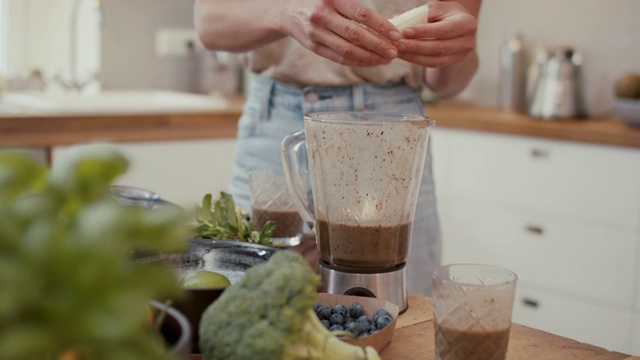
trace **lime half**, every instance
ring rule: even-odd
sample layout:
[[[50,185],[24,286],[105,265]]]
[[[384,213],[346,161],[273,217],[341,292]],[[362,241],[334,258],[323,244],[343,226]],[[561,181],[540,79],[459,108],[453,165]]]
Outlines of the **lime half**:
[[[188,274],[180,280],[180,285],[185,289],[216,289],[225,288],[231,285],[230,280],[225,276],[219,273],[210,271],[200,270],[199,271],[195,271]]]

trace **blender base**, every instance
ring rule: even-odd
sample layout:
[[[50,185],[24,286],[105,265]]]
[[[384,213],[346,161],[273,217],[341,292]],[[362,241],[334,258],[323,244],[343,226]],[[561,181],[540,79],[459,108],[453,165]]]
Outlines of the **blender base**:
[[[384,272],[359,272],[337,268],[321,260],[319,268],[322,283],[320,291],[328,293],[378,298],[386,300],[398,306],[401,313],[405,312],[408,308],[406,284],[406,264],[403,264],[391,270]]]

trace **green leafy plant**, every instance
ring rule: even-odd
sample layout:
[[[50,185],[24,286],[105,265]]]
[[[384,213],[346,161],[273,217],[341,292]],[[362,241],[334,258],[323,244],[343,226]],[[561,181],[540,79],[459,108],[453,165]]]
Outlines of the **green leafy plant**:
[[[274,221],[267,221],[260,231],[256,230],[247,213],[242,210],[240,206],[236,205],[231,195],[221,191],[220,198],[212,205],[212,194],[206,194],[197,210],[196,220],[197,224],[193,228],[196,238],[232,240],[268,245],[272,245],[272,234],[276,225]]]
[[[158,333],[154,331],[150,318],[149,299],[179,296],[180,290],[173,271],[159,265],[140,265],[131,260],[132,249],[148,249],[152,251],[176,251],[185,249],[188,230],[186,215],[173,209],[152,210],[125,206],[105,194],[109,184],[128,169],[128,161],[110,146],[97,144],[79,147],[74,156],[50,169],[25,153],[9,151],[0,152],[0,359],[164,359],[170,357],[164,346],[158,346]]]

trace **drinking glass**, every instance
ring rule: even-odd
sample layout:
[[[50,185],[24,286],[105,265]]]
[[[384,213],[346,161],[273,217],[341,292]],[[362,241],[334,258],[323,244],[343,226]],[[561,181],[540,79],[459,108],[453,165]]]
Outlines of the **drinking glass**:
[[[435,329],[435,343],[436,359],[443,360],[504,360],[507,352],[511,323],[512,311],[515,294],[517,275],[509,270],[494,266],[477,264],[452,264],[439,267],[432,273],[433,310]]]
[[[298,211],[298,209],[291,195],[284,175],[273,171],[265,170],[249,172],[250,199],[251,205],[252,221],[257,229],[261,230],[267,221],[274,221],[276,226],[272,236],[273,243],[277,246],[295,246],[300,244],[302,238],[303,228],[303,221]]]

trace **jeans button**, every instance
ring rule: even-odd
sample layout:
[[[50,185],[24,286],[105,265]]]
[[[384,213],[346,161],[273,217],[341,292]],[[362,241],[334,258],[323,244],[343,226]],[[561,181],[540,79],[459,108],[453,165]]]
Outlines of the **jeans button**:
[[[310,92],[305,95],[305,100],[312,103],[316,102],[319,100],[319,96],[318,94],[314,92]]]

